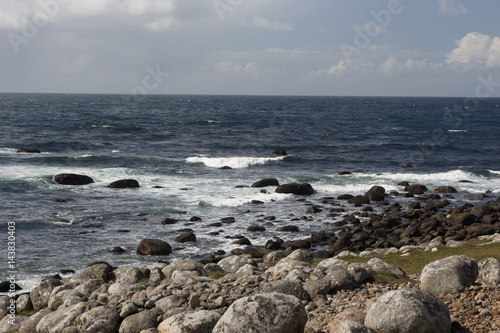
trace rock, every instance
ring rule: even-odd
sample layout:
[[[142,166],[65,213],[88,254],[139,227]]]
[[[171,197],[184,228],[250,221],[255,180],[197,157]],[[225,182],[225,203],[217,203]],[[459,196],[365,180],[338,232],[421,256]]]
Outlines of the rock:
[[[365,193],[365,195],[369,200],[370,201],[383,201],[385,198],[385,190],[383,187],[379,186],[373,186],[370,190]]]
[[[187,272],[193,273],[197,275],[206,277],[207,273],[204,268],[202,264],[197,261],[190,259],[176,259],[172,263],[165,267],[161,270],[166,278],[171,278],[173,273],[176,271]]]
[[[56,279],[47,279],[39,284],[36,288],[31,291],[30,296],[34,309],[40,309],[46,307],[48,304],[50,296],[53,290],[57,287],[62,285],[62,282]]]
[[[298,232],[299,230],[299,228],[297,226],[293,225],[290,225],[286,226],[280,227],[275,230],[278,232]]]
[[[18,150],[17,149],[17,153],[33,153],[38,154],[42,152],[38,149],[34,148],[22,148]]]
[[[442,186],[435,189],[435,192],[446,193],[457,193],[457,191],[454,187],[448,186]]]
[[[138,282],[138,281],[147,277],[139,268],[131,266],[122,266],[114,271],[114,273],[116,277],[116,282],[126,284],[134,284]]]
[[[323,279],[314,280],[310,280],[306,281],[303,285],[303,287],[307,292],[309,294],[310,298],[314,300],[318,295],[325,295],[329,293],[331,289],[331,283],[330,279],[326,278],[321,278]]]
[[[272,156],[287,156],[287,154],[285,150],[281,149],[277,150],[275,150],[272,154]]]
[[[331,331],[329,332],[342,333],[373,333],[373,331],[368,328],[360,323],[355,321],[343,321],[335,331]]]
[[[47,315],[53,312],[48,309],[43,309],[38,312],[32,315],[22,322],[19,329],[19,333],[32,333],[36,332],[36,327],[40,320]]]
[[[158,325],[157,317],[160,310],[157,308],[150,310],[145,310],[136,314],[131,315],[125,318],[120,325],[119,329],[119,333],[136,333],[152,328],[156,328]]]
[[[264,256],[263,261],[267,264],[273,264],[278,261],[282,259],[287,257],[287,253],[285,251],[279,250],[277,251],[275,251],[271,252]]]
[[[74,289],[65,289],[64,290],[65,286],[59,286],[54,289],[51,294],[48,304],[48,308],[55,311],[61,308],[66,307],[72,306],[76,304],[86,302],[88,299]]]
[[[488,284],[500,284],[500,260],[493,258],[487,258],[478,262],[478,270],[479,268],[478,280]]]
[[[322,212],[322,210],[319,206],[313,205],[314,206],[310,206],[307,210],[307,213],[310,214],[316,214]]]
[[[415,289],[402,289],[388,292],[380,297],[370,308],[367,313],[364,325],[376,332],[413,333],[438,333],[451,332],[451,319],[446,305],[439,299],[433,295],[427,292]]]
[[[17,313],[22,313],[20,312],[28,311],[33,309],[33,307],[30,296],[29,294],[21,294],[23,295],[19,295],[16,301],[16,309]]]
[[[116,333],[118,329],[120,318],[116,310],[108,306],[100,306],[93,308],[88,311],[83,313],[76,321],[76,325],[79,333]]]
[[[180,298],[174,295],[172,295],[160,299],[155,302],[156,307],[158,307],[162,312],[166,312],[171,309],[177,307],[181,306],[183,302]]]
[[[299,184],[297,183],[291,183],[287,184],[279,185],[274,192],[279,193],[289,194],[302,195],[311,195],[315,192],[313,188],[310,184],[306,183]]]
[[[353,277],[355,283],[359,285],[363,283],[367,280],[372,277],[372,268],[364,267],[369,265],[365,264],[357,263],[353,263],[348,266],[347,270],[349,274]]]
[[[309,293],[298,283],[293,281],[287,280],[280,280],[276,281],[272,281],[265,284],[262,289],[262,293],[270,293],[275,292],[288,295],[292,295],[303,301],[309,301],[310,299]]]
[[[370,202],[370,201],[366,196],[362,195],[358,195],[348,199],[348,203],[356,206],[360,206],[365,204],[369,204]]]
[[[94,180],[88,176],[84,175],[75,174],[67,173],[62,173],[64,174],[59,174],[55,176],[54,176],[53,180],[57,183],[63,185],[87,185],[95,182],[94,181]]]
[[[185,232],[177,237],[175,240],[177,242],[183,243],[190,242],[196,242],[196,237],[194,233],[192,232]]]
[[[279,186],[279,183],[277,179],[272,178],[270,179],[264,179],[256,182],[251,185],[251,187],[256,188],[261,188],[271,186]]]
[[[470,213],[459,213],[457,214],[451,214],[448,219],[448,225],[453,226],[467,226],[472,224],[476,222],[476,216]]]
[[[279,262],[274,266],[269,268],[266,272],[267,273],[273,274],[277,273],[281,274],[285,272],[286,271],[288,272],[299,267],[310,267],[310,264],[301,261],[293,260],[286,258],[279,260]]]
[[[345,194],[338,196],[337,199],[340,200],[348,200],[354,197],[353,195],[349,194]]]
[[[249,255],[243,255],[239,256],[230,256],[223,259],[218,262],[218,265],[223,268],[225,272],[229,273],[233,273],[237,271],[243,266],[247,264],[257,267],[257,264],[255,260]]]
[[[473,259],[463,255],[457,255],[431,262],[425,266],[421,273],[420,280],[420,288],[433,294],[438,295],[442,293],[452,293],[462,291],[468,286],[474,283],[478,275],[478,263]]]
[[[211,333],[216,324],[222,316],[216,311],[201,310],[201,311],[181,313],[170,317],[163,321],[158,327],[158,333]]]
[[[162,222],[163,225],[171,225],[177,223],[178,221],[177,219],[169,218],[165,218]]]
[[[91,279],[75,287],[75,291],[79,292],[80,293],[86,297],[90,297],[91,294],[95,291],[99,289],[99,287],[105,283],[105,281],[101,279]]]
[[[8,281],[2,281],[0,284],[0,292],[2,293],[6,293],[8,292],[22,290],[22,289],[20,286],[15,283],[12,284]],[[12,285],[12,289],[11,287]]]
[[[485,224],[474,223],[466,228],[467,234],[472,238],[476,238],[483,235],[488,235],[495,234],[499,229],[497,226]]]
[[[105,282],[109,282],[111,280],[113,272],[113,268],[109,264],[105,263],[97,263],[90,266],[75,274],[71,279],[72,282],[86,282],[93,279],[97,279],[101,280]]]
[[[9,317],[11,316],[5,316],[7,317],[3,317],[0,321],[0,332],[18,332],[18,330],[22,324],[27,318],[28,317],[22,316],[16,316],[13,318]]]
[[[277,333],[303,333],[307,319],[307,314],[301,301],[294,296],[277,293],[266,293],[242,298],[234,302],[224,314],[218,322],[212,332],[217,333],[243,332],[254,333],[270,332]]]
[[[378,258],[372,258],[366,263],[376,272],[389,273],[401,277],[406,277],[406,273],[398,266],[393,264],[389,264]]]
[[[301,261],[306,262],[311,262],[313,261],[313,257],[311,253],[309,251],[302,249],[297,249],[287,256],[288,259]]]
[[[111,183],[107,186],[108,188],[119,189],[132,188],[136,188],[140,187],[139,183],[137,180],[131,179],[125,179],[121,180],[118,180]]]
[[[265,231],[266,229],[265,227],[256,225],[252,225],[252,226],[247,227],[247,231],[250,232],[256,232]]]
[[[86,303],[79,303],[68,307],[64,307],[58,310],[48,314],[41,319],[38,323],[36,327],[36,333],[48,333],[61,332],[68,327],[73,326],[78,316],[85,312],[86,307]]]
[[[170,245],[166,242],[161,240],[155,239],[143,239],[140,243],[137,249],[137,254],[142,255],[168,255],[172,253],[172,249]]]
[[[412,184],[414,185],[410,185],[406,186],[404,190],[414,195],[417,194],[417,195],[424,194],[425,191],[427,191],[427,187],[423,185],[417,184]]]
[[[336,174],[341,175],[350,175],[353,173],[349,171],[341,171]]]
[[[330,330],[329,333],[336,333],[341,331],[341,326],[345,321],[356,322],[363,325],[366,317],[366,313],[361,310],[362,309],[356,308],[349,308],[337,314],[332,322],[330,322],[328,326]]]
[[[330,280],[331,287],[330,290],[346,290],[353,289],[356,285],[352,276],[348,273],[347,269],[341,268],[336,268],[327,270],[325,278]]]

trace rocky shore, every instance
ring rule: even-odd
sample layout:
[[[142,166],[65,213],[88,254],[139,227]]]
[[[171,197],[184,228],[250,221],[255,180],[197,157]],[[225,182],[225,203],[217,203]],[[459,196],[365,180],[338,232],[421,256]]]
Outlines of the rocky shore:
[[[411,260],[411,253],[418,251],[434,251],[462,246],[477,238],[485,238],[494,243],[500,242],[500,198],[475,206],[467,203],[452,206],[451,200],[456,189],[442,186],[426,196],[427,187],[417,184],[402,184],[403,192],[386,194],[385,189],[375,186],[362,196],[343,195],[337,198],[321,198],[318,203],[304,199],[315,191],[307,184],[286,185],[280,191],[301,195],[300,203],[307,206],[306,216],[293,218],[321,220],[331,217],[343,217],[335,221],[336,232],[321,232],[306,239],[285,242],[276,236],[261,247],[248,246],[233,251],[229,257],[209,256],[200,262],[188,259],[154,263],[147,267],[113,267],[106,263],[96,263],[68,278],[48,278],[29,293],[20,293],[14,297],[0,296],[0,332],[117,332],[121,333],[214,332],[442,332],[500,332],[500,262],[494,258],[477,261],[464,255],[453,256],[429,263],[421,272],[410,276],[400,268],[373,256],[396,253]],[[171,251],[170,245],[158,239],[142,241],[137,253],[168,255]],[[395,277],[405,281],[397,284],[379,284],[376,278],[381,276]],[[391,203],[390,197],[409,197],[415,199],[406,208],[395,202]],[[347,256],[370,258],[366,263],[350,263],[342,259]],[[354,213],[345,215],[345,204],[360,208]],[[13,303],[17,314],[12,314]]]

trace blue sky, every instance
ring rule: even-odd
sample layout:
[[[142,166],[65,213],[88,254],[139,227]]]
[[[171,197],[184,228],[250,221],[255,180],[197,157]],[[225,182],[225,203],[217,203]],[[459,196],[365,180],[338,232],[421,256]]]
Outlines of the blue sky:
[[[492,0],[479,1],[461,0],[226,0],[0,0],[0,92],[196,94],[332,95],[343,96],[500,96],[500,2]]]

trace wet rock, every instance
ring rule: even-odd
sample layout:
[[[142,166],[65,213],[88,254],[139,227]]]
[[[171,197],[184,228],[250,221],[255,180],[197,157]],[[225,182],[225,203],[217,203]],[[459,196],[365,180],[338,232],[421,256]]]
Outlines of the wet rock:
[[[234,302],[224,314],[214,328],[213,333],[234,332],[251,332],[255,333],[259,332],[288,333],[300,333],[304,332],[304,328],[307,321],[307,314],[301,301],[294,296],[277,293],[266,293],[242,298]]]
[[[340,200],[348,200],[354,197],[353,195],[349,194],[345,194],[338,196],[337,199]]]
[[[385,198],[385,190],[383,187],[379,186],[373,186],[370,190],[365,193],[365,195],[369,200],[370,201],[383,201]]]
[[[370,202],[370,201],[366,196],[362,195],[358,195],[348,199],[348,203],[356,206],[360,206],[365,204],[369,204]]]
[[[137,249],[137,254],[142,255],[168,255],[172,253],[172,249],[170,245],[166,242],[161,240],[155,239],[143,239],[140,243]]]
[[[177,219],[169,218],[165,218],[162,222],[163,225],[171,225],[176,223],[179,222]]]
[[[22,148],[18,150],[17,149],[17,153],[31,153],[38,154],[42,152],[38,149],[34,148]]]
[[[451,293],[461,291],[466,287],[474,283],[478,275],[478,263],[473,259],[463,255],[457,255],[431,262],[425,266],[421,273],[420,280],[420,288],[433,294],[438,295],[442,293]]]
[[[381,296],[370,308],[367,313],[365,320],[365,326],[377,332],[419,333],[442,333],[451,331],[451,319],[446,305],[438,298],[427,292],[415,289],[405,289],[399,290],[391,291]]]
[[[451,226],[467,226],[472,224],[476,222],[476,216],[470,213],[460,213],[458,214],[451,214],[448,219],[447,223]]]
[[[137,188],[140,187],[139,183],[137,180],[131,179],[124,179],[122,180],[118,180],[111,183],[106,187],[116,189]]]
[[[279,183],[277,179],[271,178],[269,179],[264,179],[256,182],[251,185],[251,187],[256,188],[262,188],[272,186],[279,186]]]
[[[185,232],[178,236],[175,240],[177,242],[183,243],[190,242],[196,242],[196,235],[192,232]]]
[[[289,194],[302,195],[311,195],[315,192],[313,188],[310,184],[306,183],[299,184],[297,183],[291,183],[287,184],[279,185],[274,192],[279,193]]]
[[[275,230],[278,232],[298,232],[299,230],[300,229],[296,226],[292,225],[290,225],[286,226],[280,227]]]
[[[409,185],[405,187],[405,191],[409,192],[410,194],[417,195],[424,194],[425,191],[427,191],[427,187],[423,185],[419,184],[412,184],[414,185]]]
[[[8,281],[2,281],[0,284],[0,292],[4,293],[14,291],[22,290],[22,288],[18,285],[15,283],[12,284]],[[12,288],[11,289],[11,284],[14,287]]]
[[[266,229],[265,227],[256,225],[252,225],[252,226],[247,227],[247,231],[250,232],[256,232],[265,231]]]
[[[281,149],[277,150],[275,150],[272,154],[272,156],[287,156],[287,154],[285,150]]]
[[[322,210],[319,206],[313,205],[314,206],[310,206],[307,210],[307,213],[310,214],[316,214],[322,212]]]
[[[94,183],[94,181],[91,177],[84,175],[75,174],[67,173],[62,173],[64,174],[59,174],[55,176],[54,176],[53,180],[57,183],[63,185],[87,185],[93,183]]]
[[[457,191],[454,187],[448,186],[442,186],[435,189],[435,192],[448,193],[457,193]]]

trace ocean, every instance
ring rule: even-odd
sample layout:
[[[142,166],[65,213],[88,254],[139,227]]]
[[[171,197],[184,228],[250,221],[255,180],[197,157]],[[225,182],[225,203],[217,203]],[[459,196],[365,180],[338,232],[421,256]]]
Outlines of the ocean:
[[[300,219],[306,212],[308,203],[320,203],[322,197],[335,197],[341,194],[363,194],[373,185],[381,185],[388,191],[402,191],[399,181],[424,184],[431,189],[443,185],[453,186],[459,190],[454,202],[481,202],[473,195],[490,190],[496,200],[500,191],[500,99],[397,97],[319,97],[158,95],[0,94],[0,228],[2,255],[0,280],[5,280],[9,271],[16,270],[18,284],[25,289],[33,288],[46,276],[70,269],[79,270],[96,261],[106,261],[113,265],[147,265],[155,261],[190,257],[199,259],[218,250],[230,251],[241,246],[232,244],[239,235],[247,236],[253,245],[262,245],[275,235],[287,240],[304,238],[321,230],[335,230],[335,218],[326,217],[325,212],[310,219]],[[260,189],[249,187],[252,183],[265,178],[276,178],[280,183],[307,182],[315,188],[315,194],[300,201],[298,196],[274,193],[272,186],[263,194]],[[158,238],[166,241],[176,250],[168,257],[146,257],[136,255],[137,246],[143,238]],[[53,176],[60,173],[76,173],[91,176],[96,182],[85,186],[63,186],[53,182]],[[141,188],[116,190],[105,187],[113,180],[136,178]],[[9,228],[15,224],[15,264],[9,268],[7,256]],[[195,243],[176,243],[175,238],[184,230],[193,230],[197,238]],[[276,217],[266,231],[252,233],[245,231],[249,225],[263,225],[269,216]],[[277,227],[290,224],[298,226],[299,233],[282,233],[275,231]],[[222,226],[213,225],[225,217],[234,217],[236,222]],[[40,154],[16,153],[20,148],[37,148]],[[172,225],[162,225],[164,218],[173,218],[181,221]],[[270,156],[277,149],[286,149],[287,156]],[[406,205],[412,199],[391,197],[389,201],[399,201]],[[125,250],[121,255],[109,251],[117,245]],[[338,201],[349,212],[355,208]],[[200,217],[202,221],[189,221],[194,216]]]

